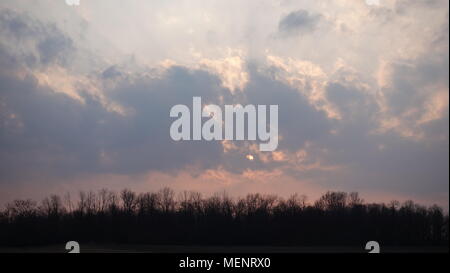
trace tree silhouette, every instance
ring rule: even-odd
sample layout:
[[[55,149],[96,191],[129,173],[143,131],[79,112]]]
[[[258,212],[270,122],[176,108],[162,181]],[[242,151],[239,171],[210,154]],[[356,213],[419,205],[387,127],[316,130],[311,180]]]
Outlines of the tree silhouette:
[[[138,194],[126,188],[118,194],[103,188],[97,192],[80,192],[77,200],[73,200],[68,193],[63,199],[56,195],[52,195],[38,203],[30,199],[18,200],[8,203],[0,213],[0,245],[44,245],[75,240],[79,242],[106,243],[160,244],[191,245],[195,244],[234,245],[362,245],[370,240],[375,240],[385,245],[400,246],[417,245],[448,245],[449,235],[449,218],[440,207],[434,205],[427,208],[410,201],[403,202],[393,201],[388,204],[378,203],[365,203],[358,193],[328,192],[309,205],[306,196],[294,194],[286,200],[274,195],[251,194],[235,199],[224,192],[206,198],[197,192],[183,191],[177,195],[171,188],[164,188],[159,191]]]

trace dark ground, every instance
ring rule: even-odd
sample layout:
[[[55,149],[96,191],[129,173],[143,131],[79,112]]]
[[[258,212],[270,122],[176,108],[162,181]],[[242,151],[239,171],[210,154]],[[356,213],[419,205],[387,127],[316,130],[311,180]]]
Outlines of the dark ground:
[[[116,245],[80,244],[81,253],[362,253],[367,252],[363,246],[359,247],[335,247],[287,247],[279,246],[275,247],[271,246],[189,246],[143,245]],[[66,253],[65,245],[48,245],[50,246],[28,247],[4,247],[0,246],[0,253]],[[449,246],[437,247],[385,247],[381,246],[381,253],[449,253]]]

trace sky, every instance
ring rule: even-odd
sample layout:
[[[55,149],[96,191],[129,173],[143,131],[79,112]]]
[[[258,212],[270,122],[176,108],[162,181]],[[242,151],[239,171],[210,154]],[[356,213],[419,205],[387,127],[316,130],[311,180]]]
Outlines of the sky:
[[[449,4],[446,0],[295,0],[162,1],[81,0],[79,6],[67,5],[64,0],[1,0],[0,5],[0,204],[19,198],[40,199],[50,194],[107,188],[117,191],[127,187],[138,192],[153,191],[168,186],[177,191],[192,190],[208,194],[226,191],[233,197],[258,192],[287,197],[295,192],[307,195],[312,201],[328,190],[357,192],[367,201],[381,202],[413,200],[426,205],[437,204],[449,209]],[[177,104],[192,105],[193,96],[200,96],[205,104],[279,105],[279,146],[274,152],[260,152],[257,141],[175,141],[170,138],[170,126],[174,119],[169,116],[170,108]]]

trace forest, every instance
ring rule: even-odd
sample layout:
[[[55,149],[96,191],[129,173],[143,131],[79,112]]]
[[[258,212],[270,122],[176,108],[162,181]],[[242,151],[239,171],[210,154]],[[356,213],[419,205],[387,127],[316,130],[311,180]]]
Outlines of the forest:
[[[436,246],[449,245],[449,216],[438,206],[425,207],[412,201],[383,203],[367,203],[355,192],[327,192],[317,200],[310,202],[305,195],[294,194],[286,199],[274,195],[248,194],[243,197],[231,197],[225,192],[203,197],[202,193],[186,191],[177,193],[168,187],[155,192],[136,193],[126,188],[119,193],[105,189],[87,192],[81,191],[76,197],[66,194],[62,197],[54,194],[39,202],[29,199],[11,201],[0,212],[0,246],[31,246],[63,243],[73,240],[83,243],[143,244],[166,245],[224,245],[309,246],[359,246],[370,240],[375,240],[384,245],[395,246]]]

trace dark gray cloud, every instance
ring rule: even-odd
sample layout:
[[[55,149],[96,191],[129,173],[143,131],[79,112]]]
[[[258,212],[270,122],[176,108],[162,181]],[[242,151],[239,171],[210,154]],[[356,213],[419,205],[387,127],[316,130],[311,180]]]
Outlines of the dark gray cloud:
[[[123,75],[120,71],[116,66],[111,66],[102,72],[102,78],[107,79],[113,79],[119,77]]]
[[[370,96],[356,86],[339,83],[330,83],[327,88],[327,94],[329,101],[338,107],[344,119],[330,122],[330,127],[337,131],[333,134],[323,132],[314,142],[320,150],[326,150],[326,153],[315,152],[319,153],[321,161],[325,166],[344,166],[341,171],[333,172],[333,175],[319,175],[318,170],[306,171],[289,171],[292,175],[300,179],[309,178],[315,178],[316,183],[328,188],[334,188],[349,187],[355,190],[364,192],[370,190],[393,192],[400,192],[410,194],[435,194],[448,191],[449,172],[448,168],[449,160],[448,155],[449,149],[448,140],[448,110],[442,118],[428,123],[421,128],[430,141],[419,141],[402,136],[393,131],[381,134],[373,133],[373,129],[379,125],[377,117],[380,110]],[[434,140],[432,136],[442,136]]]
[[[311,12],[301,9],[300,10],[294,11],[283,17],[280,21],[278,26],[279,32],[283,34],[287,34],[291,35],[302,34],[308,33],[314,31],[318,25],[322,17],[320,14],[309,13]]]
[[[3,126],[1,143],[2,181],[30,178],[40,172],[56,176],[68,177],[92,173],[138,174],[153,170],[173,173],[188,166],[194,166],[200,169],[214,168],[221,164],[230,172],[240,173],[251,165],[241,152],[225,156],[220,142],[174,142],[169,135],[169,129],[173,118],[169,117],[170,108],[177,104],[192,105],[192,96],[200,96],[205,104],[279,104],[279,130],[283,138],[279,145],[279,150],[296,150],[302,147],[306,141],[319,140],[323,134],[329,130],[329,124],[325,114],[314,109],[299,92],[252,69],[251,82],[246,88],[241,96],[233,96],[228,90],[223,88],[219,79],[205,71],[188,69],[184,67],[172,67],[157,79],[143,75],[133,75],[125,77],[118,67],[107,69],[98,75],[99,79],[116,77],[114,87],[105,91],[109,98],[127,109],[131,109],[131,113],[125,116],[106,110],[97,98],[79,90],[85,105],[64,94],[54,92],[48,87],[39,86],[36,79],[30,74],[23,79],[12,76],[5,72],[1,76],[0,97],[5,106],[3,110],[5,117],[13,113],[16,117],[12,122],[20,123],[20,129]],[[255,169],[272,169],[280,164],[252,164]],[[8,56],[3,52],[1,60],[8,60]]]
[[[431,54],[427,53],[414,60],[409,60],[403,63],[396,63],[392,64],[392,74],[389,80],[393,83],[381,90],[385,96],[389,114],[396,117],[402,117],[402,125],[411,127],[417,131],[422,132],[426,138],[448,137],[448,133],[445,133],[447,126],[442,126],[440,131],[435,125],[440,120],[448,118],[448,104],[440,100],[448,100],[449,78],[448,80],[449,66],[448,50],[447,53],[435,53]],[[429,119],[433,114],[433,112],[442,112],[442,117],[434,121],[421,123],[420,121]]]
[[[56,25],[49,23],[43,23],[32,18],[25,14],[21,14],[4,8],[0,13],[0,29],[2,33],[2,40],[0,43],[5,47],[9,47],[10,53],[26,61],[26,65],[30,66],[56,64],[63,65],[67,64],[72,57],[75,49],[72,39],[64,34]]]
[[[220,82],[218,78],[202,71],[194,71],[181,67],[175,67],[168,70],[160,80],[144,76],[119,77],[124,75],[117,66],[113,66],[98,74],[91,77],[106,81],[113,79],[117,80],[110,89],[106,90],[111,99],[132,110],[132,114],[124,116],[105,108],[100,98],[79,87],[76,91],[84,101],[83,103],[47,86],[40,85],[35,77],[26,69],[38,65],[43,67],[55,64],[70,66],[70,59],[66,59],[66,54],[75,51],[70,39],[52,25],[46,25],[19,14],[7,10],[0,13],[0,26],[8,35],[9,40],[0,45],[0,68],[1,134],[0,139],[1,183],[41,176],[69,177],[92,173],[109,173],[132,174],[145,172],[149,170],[174,171],[188,165],[195,165],[200,168],[214,167],[220,159],[222,146],[216,142],[203,143],[187,142],[174,143],[169,136],[170,123],[169,110],[175,104],[192,104],[192,96],[201,96],[207,102],[218,102],[218,96],[228,92],[220,87]],[[22,39],[27,46],[18,51],[10,45]]]
[[[411,10],[412,9],[416,8],[421,9],[427,9],[444,8],[449,3],[445,0],[429,0],[425,1],[417,0],[397,0],[395,3],[395,11],[399,14],[404,14]]]
[[[32,177],[41,172],[55,176],[69,177],[89,173],[139,174],[150,170],[169,171],[173,172],[189,165],[194,165],[200,168],[212,168],[220,162],[222,148],[219,142],[174,142],[169,135],[169,130],[172,120],[169,116],[169,111],[172,106],[179,103],[191,105],[193,96],[199,95],[206,100],[217,103],[217,93],[213,93],[214,89],[221,91],[218,79],[204,72],[192,72],[184,68],[174,68],[168,71],[164,79],[155,81],[144,78],[135,79],[132,83],[125,80],[114,90],[110,90],[111,96],[125,106],[133,109],[133,113],[128,116],[123,116],[117,113],[107,111],[97,99],[83,92],[84,105],[64,94],[56,93],[48,87],[41,87],[31,75],[20,79],[1,74],[0,98],[3,104],[2,116],[6,117],[2,127],[1,150],[2,182],[25,177]],[[11,126],[14,121],[17,126]],[[7,120],[9,125],[5,126]]]

